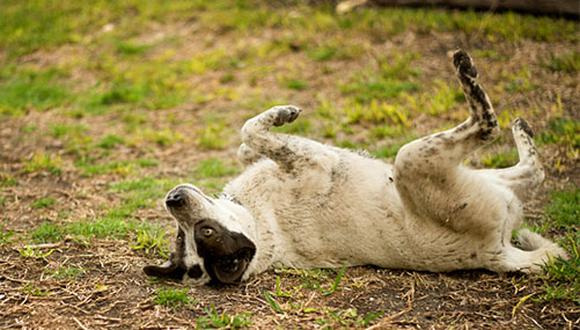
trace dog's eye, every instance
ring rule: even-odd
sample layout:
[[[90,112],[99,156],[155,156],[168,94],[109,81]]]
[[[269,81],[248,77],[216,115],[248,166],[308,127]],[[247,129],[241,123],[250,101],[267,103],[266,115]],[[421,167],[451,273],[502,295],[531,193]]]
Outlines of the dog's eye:
[[[206,237],[209,237],[213,235],[214,231],[212,228],[207,227],[202,229],[202,235]]]

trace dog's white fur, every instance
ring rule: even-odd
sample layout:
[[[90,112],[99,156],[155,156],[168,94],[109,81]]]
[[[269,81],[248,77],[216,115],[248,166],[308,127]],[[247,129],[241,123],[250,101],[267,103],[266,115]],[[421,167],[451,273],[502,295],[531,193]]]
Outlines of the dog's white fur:
[[[520,229],[517,236],[518,248],[511,243],[512,231],[519,228],[523,219],[522,204],[542,181],[544,176],[527,124],[518,118],[511,128],[521,161],[516,166],[505,169],[476,170],[462,166],[465,157],[497,136],[499,129],[489,100],[475,80],[477,73],[466,53],[459,51],[454,59],[458,75],[471,107],[471,117],[458,127],[411,142],[400,150],[393,165],[352,151],[341,149],[298,137],[268,132],[269,128],[293,121],[301,111],[295,106],[280,106],[270,109],[246,122],[242,129],[242,143],[238,156],[248,167],[241,175],[228,184],[220,198],[211,198],[192,186],[190,196],[199,203],[192,215],[186,219],[176,216],[179,226],[186,232],[184,261],[188,268],[196,264],[203,265],[203,259],[197,255],[192,229],[195,219],[212,218],[231,231],[242,233],[256,245],[256,254],[243,275],[242,280],[276,265],[301,268],[350,266],[369,264],[389,268],[435,271],[482,268],[498,272],[521,271],[538,271],[549,258],[567,254],[556,244],[526,229]],[[196,283],[205,284],[209,279],[205,273]]]

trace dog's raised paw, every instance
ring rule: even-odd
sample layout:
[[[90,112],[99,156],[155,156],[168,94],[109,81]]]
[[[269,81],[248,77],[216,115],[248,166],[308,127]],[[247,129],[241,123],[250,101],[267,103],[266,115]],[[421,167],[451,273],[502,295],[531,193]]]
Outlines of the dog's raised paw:
[[[531,137],[534,137],[535,133],[534,132],[526,120],[522,118],[516,118],[513,123],[514,127],[515,127],[522,130],[528,135]]]
[[[453,55],[453,63],[457,70],[460,75],[466,76],[474,79],[478,77],[478,73],[469,54],[460,48],[459,50],[455,51]]]
[[[299,107],[291,105],[285,105],[283,106],[277,106],[272,109],[276,111],[274,122],[274,126],[281,126],[287,123],[290,123],[297,119],[302,110]]]

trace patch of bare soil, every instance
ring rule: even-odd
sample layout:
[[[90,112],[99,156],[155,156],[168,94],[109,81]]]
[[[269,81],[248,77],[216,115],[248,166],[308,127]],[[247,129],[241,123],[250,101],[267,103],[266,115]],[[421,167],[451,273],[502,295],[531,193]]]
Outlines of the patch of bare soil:
[[[189,294],[196,299],[195,305],[174,309],[156,305],[153,301],[155,289],[167,285],[148,281],[140,270],[145,258],[130,250],[123,241],[99,241],[86,248],[70,241],[51,248],[55,250],[49,259],[23,260],[15,249],[2,248],[0,263],[3,271],[0,277],[0,327],[5,328],[134,328],[157,329],[194,327],[196,318],[206,315],[206,309],[213,305],[219,311],[231,314],[252,312],[252,328],[319,328],[322,324],[320,320],[328,317],[327,311],[347,311],[355,308],[357,315],[380,312],[382,316],[374,320],[373,329],[386,328],[430,328],[527,329],[537,328],[552,329],[574,328],[580,313],[579,307],[569,302],[531,303],[538,290],[537,283],[525,281],[525,275],[500,275],[482,271],[457,272],[442,274],[397,271],[360,267],[348,269],[338,290],[329,295],[317,289],[295,289],[305,285],[300,275],[277,275],[275,271],[270,271],[240,286],[189,288]],[[72,265],[86,269],[78,280],[66,282],[55,280],[46,274],[52,265],[50,260],[59,260],[60,265]],[[278,290],[295,293],[289,298],[276,298],[284,312],[276,313],[265,300],[263,292]],[[328,320],[333,327],[365,327],[353,322],[354,317],[344,314],[335,320]],[[282,276],[283,280],[277,289],[275,281],[276,276]],[[187,288],[187,284],[171,284],[179,288]]]

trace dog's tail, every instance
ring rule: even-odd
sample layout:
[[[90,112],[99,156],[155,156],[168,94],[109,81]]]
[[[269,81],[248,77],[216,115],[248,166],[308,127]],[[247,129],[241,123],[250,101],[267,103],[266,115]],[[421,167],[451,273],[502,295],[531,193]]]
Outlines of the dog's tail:
[[[519,230],[516,239],[519,244],[520,249],[531,253],[530,257],[542,263],[550,258],[560,257],[567,260],[568,256],[564,249],[555,243],[543,237],[539,234],[524,228]]]

